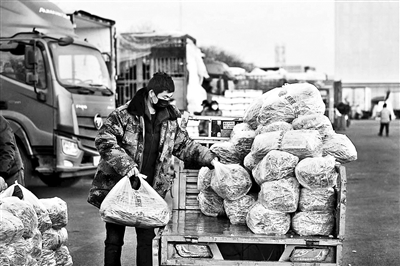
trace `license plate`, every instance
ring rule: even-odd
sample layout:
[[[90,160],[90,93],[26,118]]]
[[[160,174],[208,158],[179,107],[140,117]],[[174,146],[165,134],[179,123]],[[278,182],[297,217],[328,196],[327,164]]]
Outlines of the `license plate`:
[[[100,160],[100,156],[93,156],[93,165],[96,166],[98,165]]]

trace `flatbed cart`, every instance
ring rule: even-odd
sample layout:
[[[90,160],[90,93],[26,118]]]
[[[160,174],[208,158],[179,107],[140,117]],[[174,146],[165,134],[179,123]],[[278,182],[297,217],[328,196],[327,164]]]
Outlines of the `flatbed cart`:
[[[227,217],[211,217],[204,215],[200,212],[197,197],[199,191],[197,187],[198,170],[184,168],[182,161],[176,165],[176,179],[172,188],[173,198],[173,209],[172,218],[167,226],[160,229],[153,241],[153,265],[260,265],[337,266],[342,265],[342,251],[345,232],[346,192],[346,174],[344,166],[339,166],[335,169],[339,173],[335,189],[337,196],[335,215],[336,221],[333,236],[299,236],[290,231],[287,235],[273,236],[255,234],[245,225],[232,225]],[[310,254],[299,259],[292,256],[295,252]],[[203,141],[199,136],[198,141],[210,143],[206,136]]]

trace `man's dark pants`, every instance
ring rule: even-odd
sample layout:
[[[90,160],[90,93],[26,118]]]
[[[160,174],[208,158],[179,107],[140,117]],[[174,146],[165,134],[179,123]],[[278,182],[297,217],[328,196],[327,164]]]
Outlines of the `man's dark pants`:
[[[125,226],[110,223],[106,223],[105,255],[104,266],[121,266],[121,255],[122,247],[124,243]],[[155,236],[154,228],[145,229],[143,228],[135,228],[137,237],[137,259],[136,257],[137,266],[152,266],[152,241]]]
[[[383,130],[385,127],[386,136],[390,135],[389,134],[389,123],[381,123],[380,125],[379,136],[382,136]]]

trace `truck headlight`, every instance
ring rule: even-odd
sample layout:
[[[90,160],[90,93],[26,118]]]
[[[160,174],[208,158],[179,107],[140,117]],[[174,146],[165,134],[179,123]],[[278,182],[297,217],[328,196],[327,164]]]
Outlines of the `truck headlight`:
[[[72,156],[76,156],[78,155],[80,150],[79,149],[77,143],[66,139],[62,139],[61,142],[62,146],[62,150],[64,154]]]

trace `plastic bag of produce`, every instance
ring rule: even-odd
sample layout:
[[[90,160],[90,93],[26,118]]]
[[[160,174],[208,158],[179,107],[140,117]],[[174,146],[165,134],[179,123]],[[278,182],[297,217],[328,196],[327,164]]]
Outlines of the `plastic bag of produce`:
[[[220,161],[221,162],[225,164],[237,164],[241,163],[242,159],[239,153],[236,149],[233,143],[228,141],[220,141],[222,142],[217,142],[213,144],[210,148],[210,152],[211,151],[217,155]]]
[[[170,213],[168,205],[162,197],[139,175],[140,186],[137,190],[132,189],[130,181],[128,177],[123,177],[110,191],[100,206],[100,214],[103,221],[118,224],[143,228],[149,228],[165,226],[168,222],[170,218]]]
[[[24,266],[39,266],[37,259],[32,257],[30,254],[27,254],[26,261],[26,265]]]
[[[54,250],[58,249],[62,245],[67,243],[68,241],[68,233],[66,229],[67,228],[55,229],[51,228],[42,233],[42,245],[43,249]]]
[[[223,203],[223,199],[210,188],[204,191],[200,191],[198,195],[199,206],[202,213],[205,215],[214,217],[221,216],[225,215],[225,212]]]
[[[316,211],[331,212],[335,209],[336,201],[336,194],[334,188],[318,188],[314,189],[300,188],[299,209],[301,211]]]
[[[7,244],[12,242],[22,237],[22,236],[24,232],[24,225],[20,219],[12,214],[12,213],[6,210],[0,210],[0,244]]]
[[[255,136],[255,131],[251,128],[249,124],[245,123],[241,123],[236,125],[235,125],[231,133],[229,142],[230,141],[232,143],[238,152],[240,157],[242,161],[246,155],[250,152],[252,144],[254,140]]]
[[[52,227],[55,229],[59,229],[66,226],[68,221],[67,204],[65,201],[57,197],[53,197],[55,198],[40,199],[41,203],[45,206],[48,212],[52,223]]]
[[[274,150],[272,150],[253,168],[252,173],[255,180],[259,185],[267,181],[272,181],[281,179],[290,176],[294,176],[294,170],[299,160],[298,157],[286,152]]]
[[[270,210],[264,207],[261,203],[257,201],[249,210],[246,219],[246,223],[249,228],[252,232],[256,234],[273,235],[282,235],[287,233],[290,227],[290,215],[286,213]]]
[[[229,219],[231,224],[241,224],[245,225],[246,224],[246,220],[247,214],[251,206],[255,203],[257,199],[257,195],[253,194],[248,194],[236,200],[231,201],[229,200],[224,200],[223,203],[225,211]]]
[[[308,157],[318,157],[322,156],[322,139],[318,131],[314,130],[293,130],[285,132],[282,139],[281,144],[280,150],[285,151],[294,155],[302,159]]]
[[[247,170],[252,171],[257,164],[259,160],[255,159],[252,153],[250,152],[249,154],[245,156],[243,163],[246,169],[249,169]]]
[[[27,247],[27,253],[29,254],[34,258],[40,258],[42,250],[42,236],[41,232],[37,229],[35,229],[33,237],[31,238],[26,239]]]
[[[306,158],[300,161],[295,168],[295,173],[296,177],[299,182],[303,187],[311,189],[318,188],[327,188],[335,186],[338,174],[335,168],[335,158],[329,155],[324,157],[310,158]]]
[[[295,177],[290,177],[274,181],[265,182],[261,185],[261,189],[259,193],[258,200],[262,204],[268,209],[281,212],[290,213],[294,212],[298,209],[299,193],[299,184]]]
[[[55,251],[53,250],[43,249],[42,251],[42,255],[40,259],[38,260],[38,264],[41,266],[57,266],[56,263],[55,255]]]
[[[33,205],[26,201],[20,200],[19,198],[12,196],[13,197],[8,197],[0,199],[0,209],[9,211],[10,212],[21,220],[24,226],[24,232],[22,236],[25,238],[29,238],[33,236],[35,230],[38,226],[38,218],[36,213],[33,207]]]
[[[332,124],[328,117],[323,114],[309,114],[311,115],[306,115],[300,116],[293,121],[292,125],[295,130],[305,129],[309,129],[316,130],[320,133],[321,137],[324,138],[336,133],[333,129]]]
[[[14,192],[14,190],[19,190],[22,194],[22,200],[23,200],[32,204],[35,211],[37,215],[38,221],[38,227],[41,232],[43,232],[48,229],[51,228],[52,224],[48,213],[45,207],[34,194],[24,187],[17,184],[15,184],[10,186],[0,194],[0,199],[13,196]]]
[[[243,121],[247,123],[251,126],[251,128],[255,130],[257,128],[258,124],[257,118],[260,113],[265,98],[268,97],[268,92],[266,92],[260,97],[253,101],[246,110],[244,114]]]
[[[73,264],[72,258],[69,251],[67,247],[63,245],[58,249],[55,251],[55,255],[56,265],[59,266],[72,266]]]
[[[343,164],[346,163],[357,160],[357,152],[355,146],[347,136],[342,134],[333,134],[324,140],[322,148],[323,150],[323,155],[331,155],[335,157],[337,161]]]
[[[308,83],[298,83],[296,84],[292,84],[286,85],[280,88],[276,88],[266,93],[269,93],[268,97],[264,100],[258,119],[258,123],[265,125],[277,121],[283,121],[290,122],[298,116],[302,115],[318,113],[323,114],[325,111],[325,105],[322,100],[319,90],[314,86]]]
[[[7,189],[8,186],[4,179],[1,177],[0,178],[0,193],[6,189]]]
[[[211,187],[218,195],[224,199],[233,200],[240,198],[248,193],[252,185],[252,181],[249,172],[241,166],[237,164],[229,164],[225,165],[217,161],[214,165],[215,169],[215,174],[211,181]]]
[[[214,170],[207,167],[202,167],[199,171],[198,175],[197,186],[199,190],[200,191],[204,191],[210,187],[211,180],[214,173]]]
[[[8,244],[0,244],[0,265],[2,266],[15,265],[14,263],[15,249],[14,247]]]
[[[26,240],[25,240],[22,238],[21,238],[16,241],[12,243],[9,244],[15,251],[13,258],[13,263],[15,263],[10,265],[19,265],[23,266],[27,265],[27,259]]]
[[[309,212],[299,212],[295,214],[292,220],[292,227],[295,232],[300,235],[307,236],[315,235],[328,236],[331,234],[335,223],[334,215],[330,212],[316,212],[311,211]]]
[[[251,150],[252,155],[256,162],[256,164],[261,160],[272,150],[279,150],[281,146],[281,142],[283,137],[285,133],[284,131],[272,131],[274,132],[269,132],[258,135],[255,137]]]
[[[269,132],[278,131],[284,131],[293,130],[293,126],[289,123],[282,121],[276,121],[278,122],[274,122],[267,125],[259,125],[255,131],[256,135],[257,135]]]

